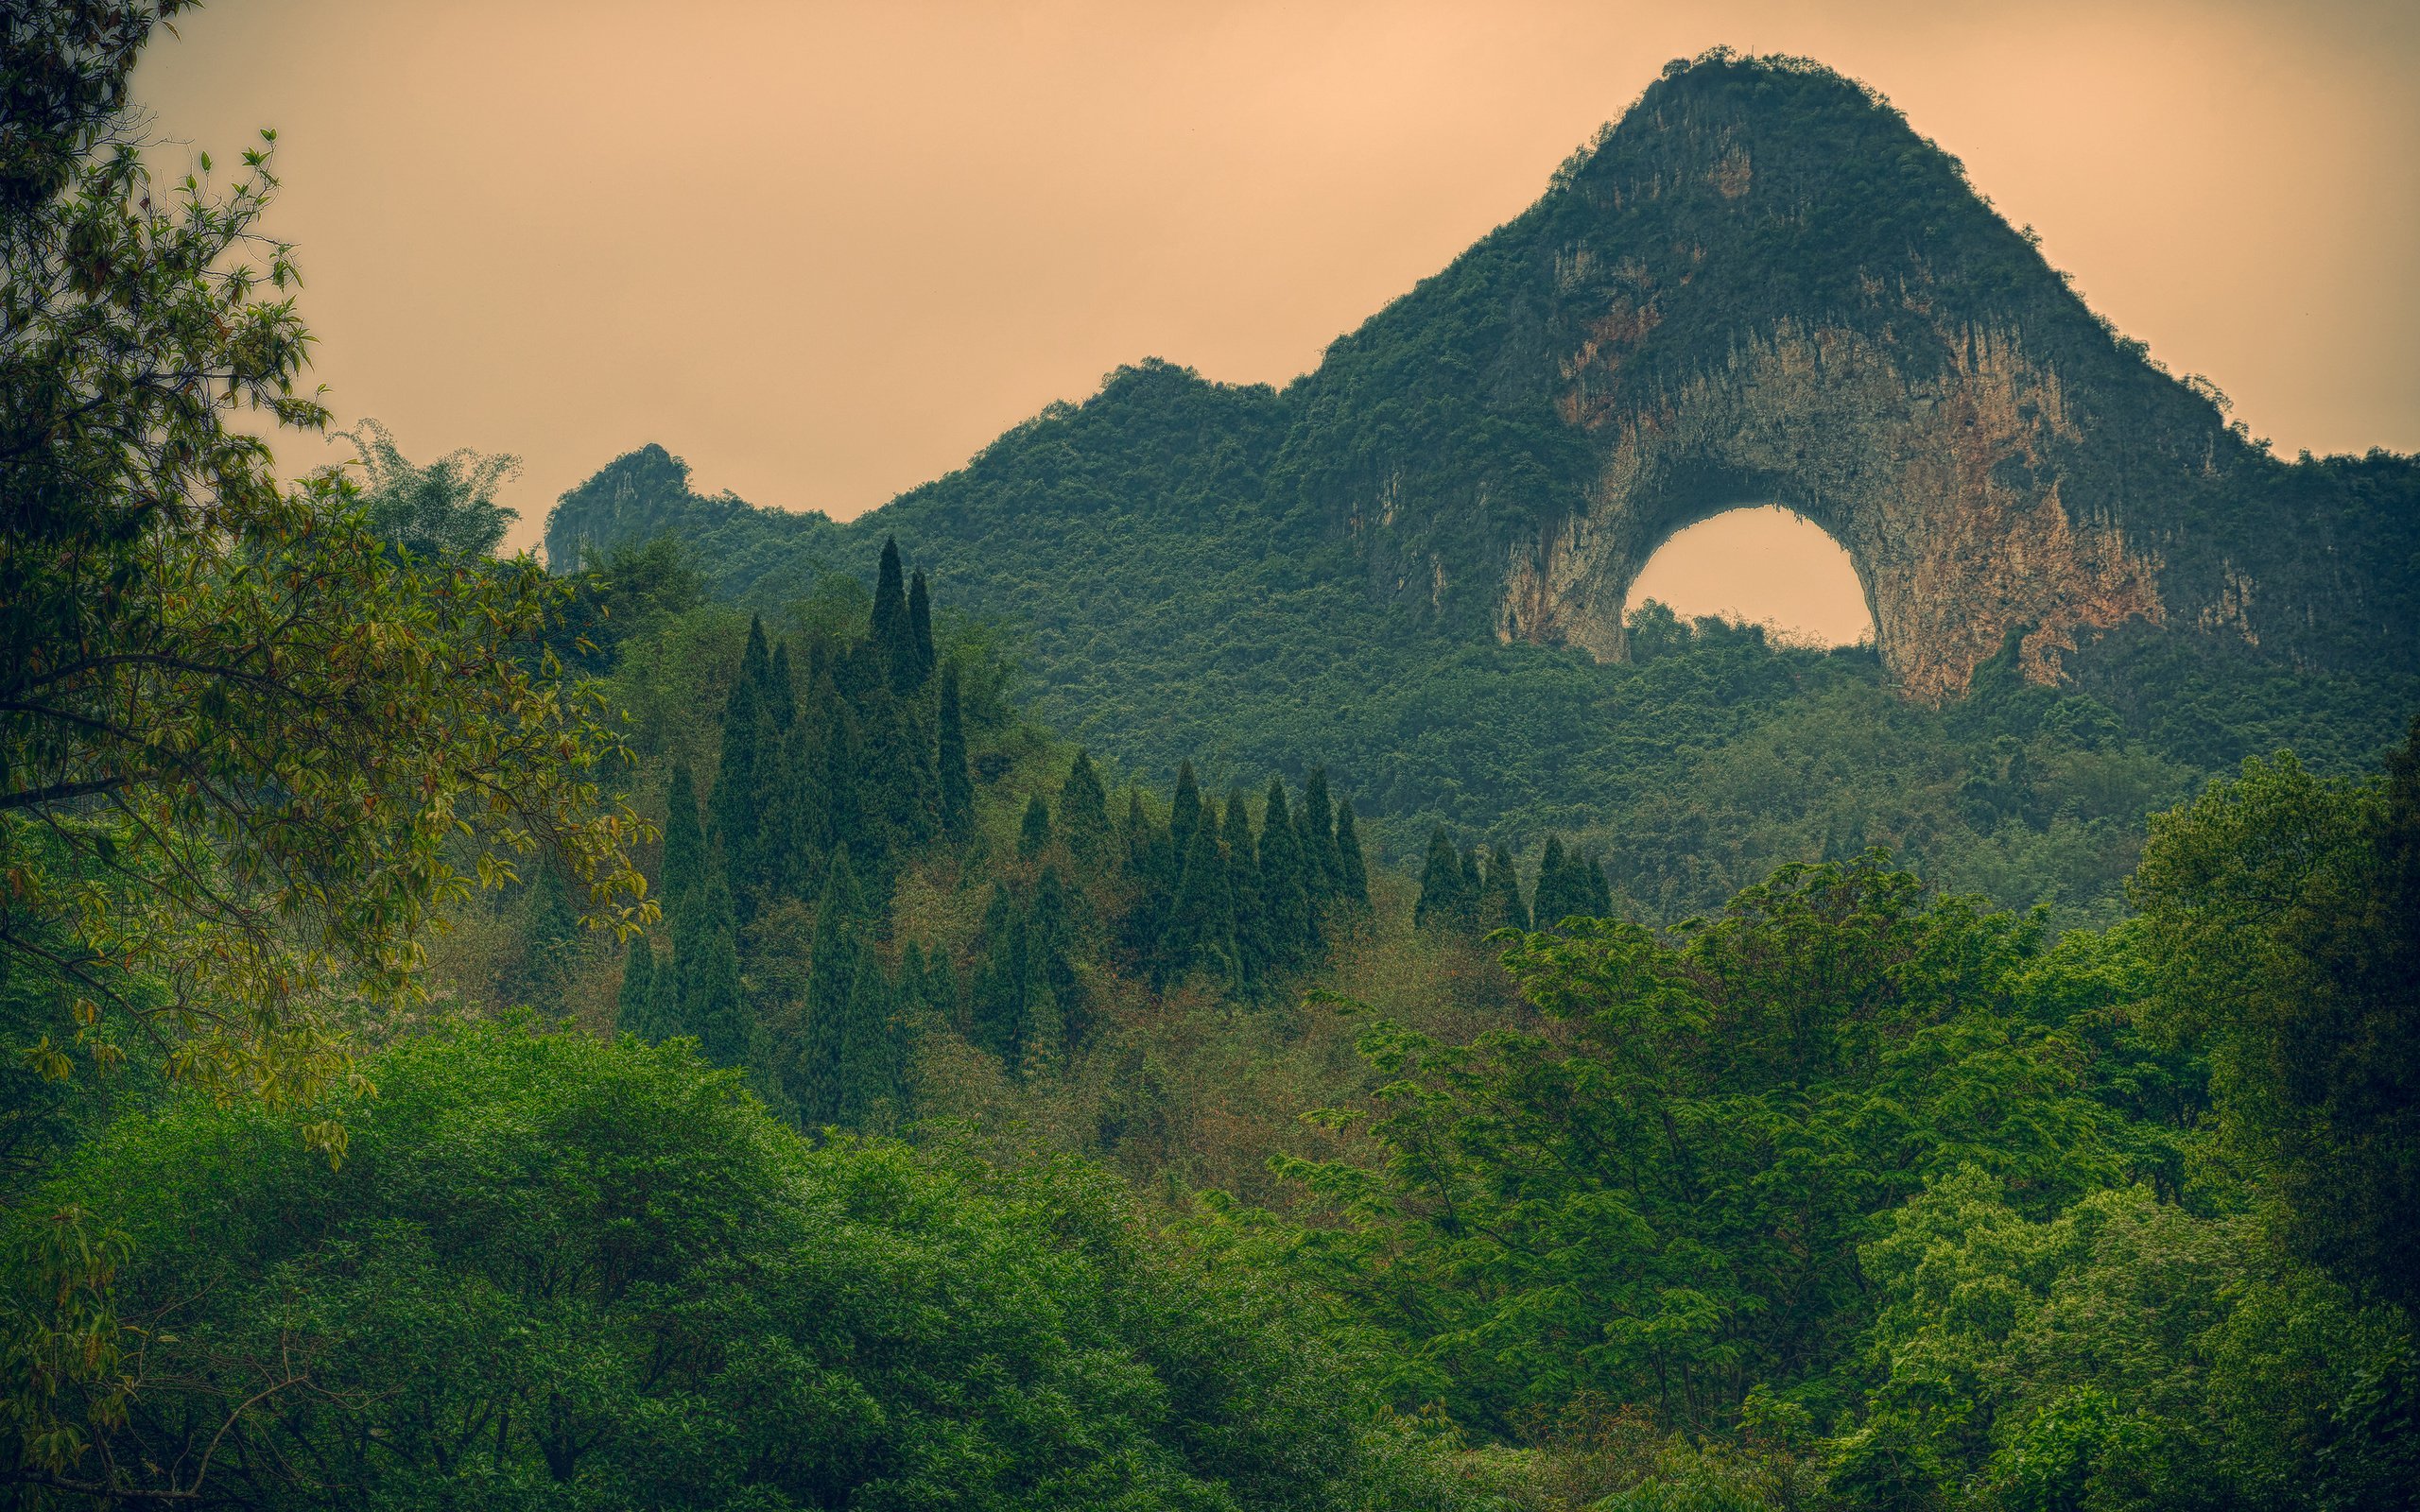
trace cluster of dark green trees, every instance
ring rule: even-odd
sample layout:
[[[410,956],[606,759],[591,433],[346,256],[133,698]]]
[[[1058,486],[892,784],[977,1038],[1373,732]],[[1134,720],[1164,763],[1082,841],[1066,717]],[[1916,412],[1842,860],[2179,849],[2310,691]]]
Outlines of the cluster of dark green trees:
[[[1550,928],[1573,917],[1603,918],[1613,913],[1612,896],[1601,863],[1592,855],[1565,848],[1560,834],[1547,834],[1532,895],[1526,900],[1513,856],[1502,846],[1457,850],[1442,826],[1432,831],[1415,908],[1416,925],[1482,936],[1499,928]]]
[[[1319,959],[1328,938],[1368,904],[1367,868],[1352,806],[1333,800],[1324,769],[1312,770],[1298,799],[1272,778],[1257,815],[1239,789],[1221,802],[1202,799],[1191,762],[1183,764],[1164,819],[1133,786],[1118,821],[1091,756],[1078,750],[1053,804],[1032,793],[1008,853],[976,841],[975,791],[956,662],[936,654],[925,576],[907,576],[895,541],[886,541],[864,632],[827,627],[805,637],[800,653],[753,620],[720,714],[718,760],[703,801],[687,765],[671,766],[658,884],[669,950],[643,938],[631,946],[618,994],[619,1027],[649,1041],[691,1036],[710,1062],[754,1068],[761,1089],[810,1125],[892,1126],[906,1114],[915,1037],[933,1028],[957,1029],[1023,1077],[1061,1069],[1095,1025],[1087,967],[1118,969],[1159,988],[1192,979],[1242,997],[1263,998]],[[903,870],[937,848],[958,848],[974,874],[996,873],[964,979],[943,949],[908,939],[887,965],[891,894]],[[752,927],[788,905],[810,903],[815,922],[801,1002],[789,1010],[754,1001],[747,979]],[[544,875],[530,927],[533,954],[565,930]]]
[[[955,664],[942,664],[933,643],[929,592],[922,573],[906,579],[895,541],[886,541],[866,633],[811,635],[795,660],[789,640],[769,644],[761,620],[753,621],[721,714],[718,765],[702,806],[688,765],[671,769],[657,891],[668,924],[668,954],[643,938],[631,945],[619,994],[620,1027],[651,1041],[686,1035],[717,1065],[752,1064],[809,1125],[862,1125],[901,1104],[911,1028],[929,994],[945,1014],[956,993],[926,969],[921,949],[894,976],[876,952],[897,870],[933,840],[970,833],[974,805]],[[752,1010],[741,966],[745,926],[785,901],[814,902],[816,924],[804,1016],[792,1023]]]

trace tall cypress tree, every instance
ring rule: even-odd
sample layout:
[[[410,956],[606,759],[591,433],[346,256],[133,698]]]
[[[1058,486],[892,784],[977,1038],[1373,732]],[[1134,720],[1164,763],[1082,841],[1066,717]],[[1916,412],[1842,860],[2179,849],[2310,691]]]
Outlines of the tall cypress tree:
[[[770,660],[769,644],[760,616],[752,615],[738,675],[735,684],[745,684],[761,696],[770,685]]]
[[[1201,820],[1201,802],[1197,781],[1190,760],[1181,762],[1170,807],[1170,836],[1172,848],[1182,866],[1184,859],[1189,858],[1193,840]]]
[[[1120,938],[1132,960],[1150,970],[1156,961],[1160,941],[1173,900],[1178,864],[1167,832],[1150,818],[1139,789],[1130,786],[1127,815],[1124,824],[1125,868],[1133,884],[1132,900],[1120,927]]]
[[[1366,863],[1359,840],[1354,808],[1349,799],[1339,804],[1337,814],[1336,841],[1340,864],[1340,886],[1341,899],[1353,907],[1367,908],[1369,902]]]
[[[1559,835],[1549,831],[1544,845],[1538,876],[1533,895],[1533,916],[1537,928],[1550,929],[1560,924],[1564,919],[1585,911],[1572,895],[1570,866]]]
[[[552,1004],[559,1000],[565,985],[579,943],[579,924],[562,878],[551,862],[540,859],[527,883],[528,908],[522,935],[523,957],[513,981],[514,994],[527,1004]]]
[[[1461,882],[1461,925],[1465,930],[1476,934],[1484,895],[1484,871],[1482,855],[1478,846],[1475,843],[1462,850],[1460,855]]]
[[[860,857],[879,849],[878,823],[868,823],[860,733],[856,717],[831,677],[817,678],[804,716],[813,778],[805,783],[816,802],[812,827],[828,868],[830,855],[845,845]]]
[[[980,949],[969,991],[969,1033],[974,1042],[1012,1067],[1015,1063],[1023,1023],[1023,1005],[1028,956],[1026,917],[1005,885],[995,883],[985,910],[980,935]]]
[[[765,705],[776,733],[785,734],[794,726],[797,710],[797,688],[793,678],[788,642],[786,640],[773,645],[765,690]]]
[[[1306,859],[1288,811],[1288,796],[1281,780],[1272,777],[1267,791],[1259,856],[1263,906],[1276,961],[1288,968],[1305,959],[1319,938],[1308,888]]]
[[[1415,925],[1422,928],[1460,928],[1463,909],[1463,875],[1461,859],[1441,826],[1433,830],[1428,845],[1415,909]]]
[[[839,1037],[838,1067],[830,1122],[856,1129],[893,1124],[900,1110],[904,1062],[898,1025],[898,1004],[895,989],[863,932],[852,942],[856,956],[846,1011]]]
[[[1584,897],[1587,916],[1593,918],[1609,918],[1614,912],[1609,884],[1602,863],[1596,853],[1590,852],[1575,858],[1577,886]]]
[[[616,1001],[616,1033],[631,1034],[650,1044],[664,1038],[666,1030],[657,1021],[657,1002],[655,985],[655,953],[649,940],[644,935],[631,941]]]
[[[1514,861],[1501,845],[1491,848],[1487,857],[1478,909],[1478,926],[1482,933],[1504,927],[1527,930],[1530,927],[1530,915],[1521,894]]]
[[[763,822],[771,785],[767,780],[772,768],[770,722],[764,710],[766,677],[761,664],[756,674],[742,673],[730,689],[723,716],[720,761],[708,805],[728,877],[744,900],[759,892],[769,881],[764,874]],[[752,625],[750,654],[761,663],[765,661],[760,628]]]
[[[702,881],[705,866],[705,853],[694,781],[686,763],[675,763],[670,775],[658,895],[667,912],[683,893]]]
[[[897,687],[915,662],[900,554],[894,538],[887,537],[880,558],[871,618],[871,641],[886,682]]]
[[[857,997],[857,978],[866,957],[862,949],[864,901],[846,845],[834,849],[818,903],[805,995],[805,1023],[795,1078],[795,1093],[803,1119],[811,1126],[840,1122],[848,1104],[845,1065]]]
[[[1037,879],[1027,920],[1026,957],[1017,1070],[1029,1078],[1049,1075],[1063,1070],[1082,1031],[1084,1017],[1080,980],[1073,966],[1073,928],[1068,892],[1056,867],[1046,865]]]
[[[683,953],[680,1032],[696,1037],[705,1057],[718,1066],[735,1066],[744,1058],[748,1044],[750,1020],[741,979],[737,948],[737,926],[730,890],[719,876],[711,876],[702,887],[692,890],[690,943]]]
[[[908,641],[913,659],[913,674],[908,689],[921,688],[931,677],[938,662],[932,629],[929,594],[924,573],[920,570],[912,576],[908,601]]]
[[[1232,988],[1243,979],[1236,953],[1234,899],[1228,877],[1228,863],[1207,816],[1197,813],[1161,947],[1163,978],[1173,979],[1197,970]]]
[[[1047,805],[1038,793],[1030,797],[1022,818],[1016,854],[1021,859],[1031,859],[1048,848],[1051,840],[1051,820]]]
[[[1343,868],[1335,831],[1336,823],[1325,766],[1316,766],[1308,773],[1302,810],[1305,821],[1297,827],[1305,856],[1305,882],[1315,905],[1323,904],[1340,896],[1343,886]]]
[[[925,745],[931,734],[921,729],[909,703],[884,688],[872,691],[863,701],[862,730],[864,741],[861,792],[865,824],[860,842],[867,876],[889,878],[894,863],[930,840],[937,817],[935,797],[939,782]]]
[[[1255,847],[1248,807],[1240,789],[1229,790],[1221,828],[1221,846],[1227,859],[1227,888],[1233,900],[1235,956],[1239,981],[1250,988],[1287,968],[1291,955],[1282,921],[1270,918],[1261,867],[1265,857]]]
[[[961,720],[959,668],[955,661],[942,667],[939,698],[937,782],[942,833],[954,841],[965,839],[972,832],[973,816],[972,781]]]
[[[1110,826],[1104,791],[1087,751],[1079,749],[1061,792],[1060,817],[1071,855],[1085,866],[1098,866],[1107,854]]]

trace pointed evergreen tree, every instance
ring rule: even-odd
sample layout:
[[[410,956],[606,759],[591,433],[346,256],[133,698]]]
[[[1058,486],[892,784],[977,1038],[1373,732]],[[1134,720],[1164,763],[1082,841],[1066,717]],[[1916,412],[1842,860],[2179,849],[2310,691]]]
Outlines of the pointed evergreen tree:
[[[803,1120],[811,1127],[841,1122],[848,1104],[845,1066],[857,998],[857,978],[867,958],[863,947],[865,902],[846,845],[834,849],[817,905],[816,926],[810,946],[804,1036],[794,1077],[795,1094]]]
[[[900,554],[894,538],[886,538],[880,559],[871,618],[871,643],[885,683],[895,688],[902,686],[914,667],[915,659]]]
[[[687,763],[676,763],[672,769],[667,793],[667,816],[664,828],[663,854],[657,895],[667,913],[681,895],[703,880],[705,854],[694,782]]]
[[[1190,760],[1181,762],[1170,807],[1170,838],[1174,853],[1179,859],[1180,868],[1190,855],[1193,839],[1201,820],[1201,802],[1197,781]]]
[[[579,945],[579,923],[562,878],[551,862],[540,860],[531,870],[527,885],[528,908],[522,934],[523,958],[511,981],[513,993],[526,1005],[551,1007],[561,1001]]]
[[[1270,918],[1261,869],[1263,856],[1254,840],[1248,807],[1240,789],[1231,789],[1225,803],[1219,841],[1227,859],[1227,888],[1233,900],[1235,955],[1239,983],[1250,989],[1287,969],[1291,957],[1282,922]]]
[[[1153,970],[1176,885],[1177,864],[1167,833],[1150,819],[1138,788],[1130,787],[1127,816],[1124,823],[1125,868],[1133,885],[1131,902],[1119,929],[1120,940],[1131,960],[1147,972]]]
[[[856,956],[838,1048],[838,1070],[829,1122],[854,1130],[895,1125],[900,1109],[904,1064],[898,1024],[898,1003],[894,987],[873,950],[872,941],[861,935],[852,942]]]
[[[1462,860],[1442,827],[1434,829],[1427,849],[1415,912],[1415,926],[1422,928],[1459,929],[1464,910]]]
[[[1288,798],[1281,780],[1272,777],[1267,791],[1259,856],[1262,906],[1278,965],[1289,969],[1307,959],[1319,937],[1308,887],[1306,860],[1288,810]]]
[[[692,890],[690,942],[683,964],[679,1032],[698,1039],[702,1056],[718,1066],[734,1066],[744,1058],[748,1044],[750,1019],[739,969],[736,922],[730,890],[719,876],[710,876],[702,887]]]
[[[1480,909],[1484,896],[1484,869],[1482,856],[1478,846],[1475,843],[1460,851],[1461,883],[1461,925],[1467,932],[1477,935]]]
[[[1023,1007],[1028,955],[1025,912],[1017,905],[1005,884],[995,884],[985,910],[979,939],[980,949],[968,995],[969,1035],[974,1043],[1014,1067],[1023,1025]]]
[[[1602,863],[1594,852],[1577,858],[1577,887],[1585,900],[1587,918],[1610,918],[1613,914],[1613,904],[1609,884]]]
[[[861,788],[867,823],[862,842],[866,876],[884,879],[875,890],[884,890],[898,860],[917,850],[932,838],[937,818],[938,776],[931,757],[933,733],[922,726],[913,704],[884,688],[873,691],[864,699],[862,728],[865,743]]]
[[[644,935],[631,941],[616,1001],[616,1033],[631,1034],[651,1044],[665,1038],[665,1028],[657,1020],[655,953],[649,940]]]
[[[804,717],[812,765],[812,781],[805,783],[815,802],[811,827],[828,872],[830,856],[844,845],[853,850],[853,867],[880,846],[879,822],[869,822],[862,767],[861,738],[856,716],[832,678],[819,677],[811,693]]]
[[[1555,928],[1564,918],[1584,912],[1584,907],[1573,894],[1571,867],[1559,835],[1549,831],[1544,845],[1537,880],[1533,894],[1533,914],[1535,926],[1542,929]]]
[[[1074,941],[1069,895],[1056,866],[1046,865],[1037,879],[1027,919],[1026,961],[1017,1070],[1028,1078],[1051,1075],[1063,1069],[1084,1028],[1080,979],[1073,963]]]
[[[1354,808],[1349,799],[1338,804],[1336,840],[1340,865],[1340,895],[1348,905],[1365,909],[1369,906],[1366,863],[1359,840]]]
[[[973,831],[973,786],[961,720],[959,669],[954,661],[943,667],[941,677],[938,726],[938,787],[941,833],[953,841],[964,840]]]
[[[1098,866],[1107,854],[1110,826],[1104,791],[1087,751],[1079,749],[1060,797],[1060,816],[1071,855],[1085,866]]]
[[[793,679],[788,642],[785,640],[773,646],[765,691],[765,703],[775,731],[784,735],[794,727],[797,710],[797,687]]]
[[[770,660],[769,644],[760,616],[752,615],[738,675],[735,684],[746,684],[761,696],[770,685]]]
[[[762,891],[768,880],[764,873],[763,821],[770,784],[765,781],[771,766],[770,722],[764,710],[766,676],[761,669],[754,676],[745,673],[735,680],[727,699],[722,721],[721,752],[715,783],[708,799],[714,837],[723,855],[727,877],[743,902]],[[761,627],[752,623],[750,657],[765,662]]]
[[[1478,908],[1478,927],[1481,934],[1504,927],[1529,930],[1531,917],[1521,894],[1516,868],[1512,857],[1501,845],[1491,848],[1487,855]]]
[[[929,594],[924,573],[920,570],[913,575],[908,593],[908,641],[913,659],[913,675],[907,686],[908,690],[920,688],[930,679],[937,665],[937,657],[932,629]]]
[[[1161,948],[1162,979],[1172,980],[1197,971],[1228,987],[1239,986],[1244,976],[1236,957],[1235,908],[1226,857],[1214,831],[1215,815],[1197,811]]]
[[[1051,821],[1048,807],[1041,796],[1037,794],[1030,797],[1023,816],[1017,848],[1019,859],[1031,859],[1048,848],[1051,840]]]
[[[1343,887],[1343,868],[1336,835],[1336,820],[1324,766],[1314,767],[1308,775],[1302,807],[1303,822],[1296,827],[1305,856],[1305,883],[1315,905],[1322,905],[1340,897]]]

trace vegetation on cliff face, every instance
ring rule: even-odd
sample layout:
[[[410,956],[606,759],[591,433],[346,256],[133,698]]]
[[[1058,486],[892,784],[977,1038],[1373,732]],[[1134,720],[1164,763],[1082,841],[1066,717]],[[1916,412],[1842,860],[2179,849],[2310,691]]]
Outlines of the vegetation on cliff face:
[[[2012,904],[2052,899],[2070,919],[2113,907],[2147,807],[2286,739],[2328,771],[2376,761],[2413,704],[2420,468],[2393,455],[2284,463],[2232,428],[2204,387],[2175,382],[2103,324],[1937,150],[1855,85],[1808,65],[1715,58],[1664,78],[1533,207],[1330,349],[1320,369],[1283,390],[1213,386],[1160,362],[1119,370],[1085,404],[1054,405],[953,472],[847,524],[693,496],[681,462],[648,447],[566,494],[548,524],[552,559],[676,530],[717,594],[773,613],[891,535],[957,606],[1018,628],[1044,717],[1130,770],[1164,776],[1191,756],[1217,781],[1325,765],[1409,847],[1435,823],[1533,855],[1545,831],[1584,829],[1616,855],[1627,894],[1660,913],[1712,906],[1782,859],[1885,845]],[[1865,567],[1883,618],[1880,652],[1769,654],[1724,628],[1632,625],[1628,581],[1668,531],[1724,506],[1781,497],[1832,530]],[[2006,668],[2075,697],[2047,741],[2031,703],[1965,696]],[[1898,691],[1949,706],[1938,721],[1892,707]],[[1974,801],[1975,783],[2026,788],[2025,798]]]
[[[2041,682],[2017,626],[1941,712],[1894,697],[1871,658],[1779,649],[1737,626],[1633,615],[1624,666],[1462,634],[1438,577],[1426,615],[1395,613],[1328,570],[1359,560],[1335,537],[1264,530],[1238,481],[1298,467],[1286,397],[1140,369],[979,460],[1100,553],[1045,561],[997,527],[999,573],[1030,569],[1044,709],[1095,699],[1079,746],[1020,697],[1021,647],[954,592],[986,579],[813,519],[769,553],[744,506],[696,504],[660,452],[616,464],[633,536],[566,575],[494,558],[496,457],[416,466],[367,430],[368,490],[333,475],[281,487],[216,396],[320,421],[292,388],[303,331],[231,260],[268,181],[154,212],[120,130],[126,68],[164,8],[78,0],[9,32],[0,98],[0,209],[8,217],[0,624],[16,652],[0,726],[0,1485],[20,1506],[1401,1509],[2400,1508],[2420,1498],[2420,1345],[2410,1256],[2420,1172],[2420,720],[2393,753],[2374,683],[2221,676],[2184,639],[2136,642],[2129,705]],[[2087,929],[1924,881],[1876,839],[2014,893],[2061,877],[2067,917],[2133,912]],[[1436,811],[1419,889],[1363,851],[1374,773],[1395,816]],[[1158,427],[1166,491],[1129,494],[1123,438],[1138,414]],[[925,490],[925,522],[998,520],[971,472]],[[1457,457],[1537,441],[1441,408]],[[1302,603],[1372,634],[1347,662],[1301,633]],[[1120,602],[1152,643],[1104,641],[1084,602]],[[1551,796],[1580,779],[1622,784],[1609,812]],[[1236,619],[1212,627],[1169,590],[1193,578]],[[1378,672],[1394,702],[1311,704]],[[719,520],[694,557],[655,526]],[[1141,530],[1174,500],[1201,520]]]

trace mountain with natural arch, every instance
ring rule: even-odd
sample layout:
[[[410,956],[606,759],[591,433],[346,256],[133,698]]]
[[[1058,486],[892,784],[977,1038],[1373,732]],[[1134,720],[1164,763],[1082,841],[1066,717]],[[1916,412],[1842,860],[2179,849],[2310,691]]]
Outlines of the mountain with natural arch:
[[[629,455],[562,498],[545,536],[552,561],[671,531],[691,544],[719,590],[766,608],[806,594],[822,572],[858,569],[885,533],[949,585],[952,601],[1025,625],[1044,704],[1060,722],[1133,764],[1324,750],[1381,809],[1485,824],[1512,812],[1586,819],[1608,765],[1523,781],[1523,791],[1467,802],[1469,767],[1517,744],[1579,751],[1635,680],[1624,609],[1633,578],[1670,534],[1734,506],[1779,501],[1830,531],[1855,562],[1876,625],[1877,683],[1915,708],[1957,708],[1988,665],[2052,696],[2088,696],[2150,739],[2174,698],[2273,688],[2259,718],[2293,724],[2292,699],[2399,708],[2420,637],[2420,465],[2394,455],[2283,461],[2248,435],[2206,380],[2174,378],[2095,313],[1940,150],[1871,90],[1809,62],[1717,54],[1672,65],[1521,215],[1328,349],[1318,369],[1285,387],[1217,386],[1159,361],[1118,370],[1083,404],[1054,404],[951,473],[846,524],[694,495],[682,464],[656,447]],[[1412,772],[1404,746],[1444,751]],[[2200,757],[2227,754],[2204,730]]]

